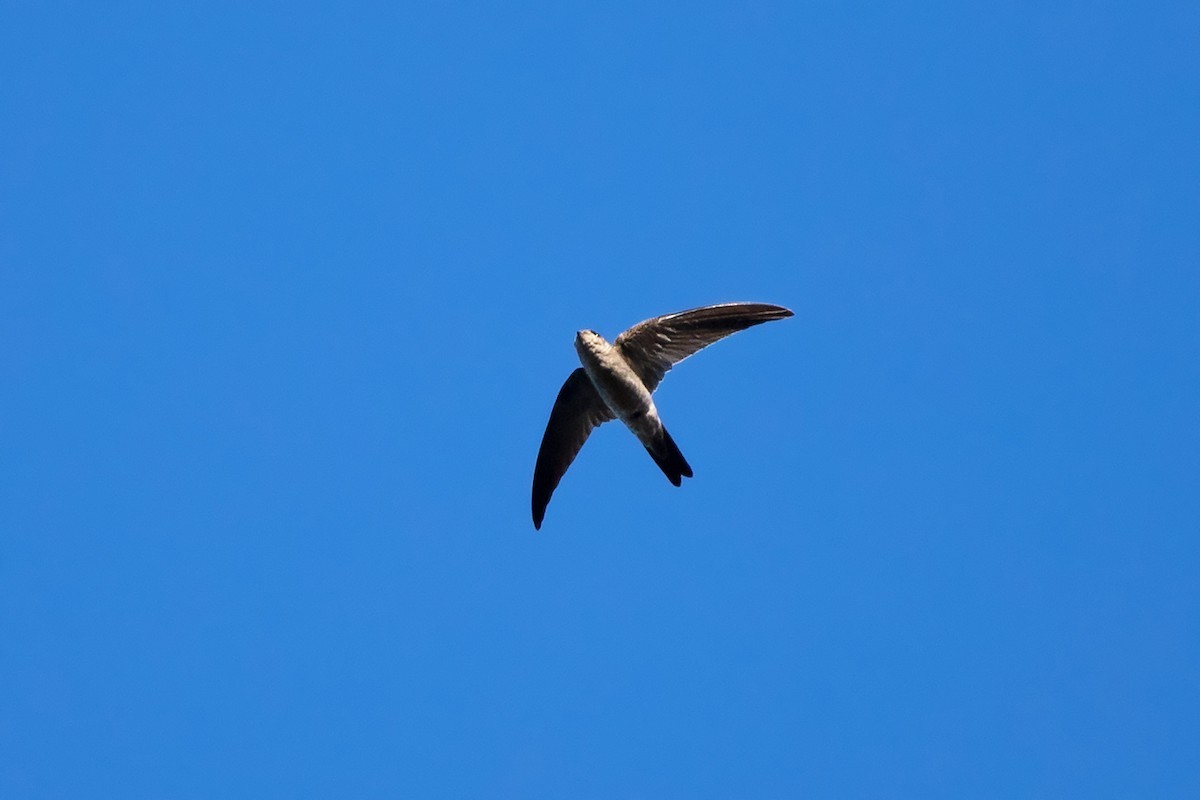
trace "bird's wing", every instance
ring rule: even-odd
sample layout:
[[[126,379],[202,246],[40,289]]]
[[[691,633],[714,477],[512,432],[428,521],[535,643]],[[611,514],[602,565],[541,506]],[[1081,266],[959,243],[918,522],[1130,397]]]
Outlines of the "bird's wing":
[[[570,375],[561,388],[554,405],[545,431],[536,462],[532,488],[532,512],[535,528],[539,529],[552,494],[594,428],[615,418],[582,368],[577,368]]]
[[[614,344],[651,392],[656,389],[666,372],[676,364],[722,338],[755,325],[794,316],[790,310],[776,305],[753,303],[729,303],[702,307],[649,319],[630,328],[618,336]]]

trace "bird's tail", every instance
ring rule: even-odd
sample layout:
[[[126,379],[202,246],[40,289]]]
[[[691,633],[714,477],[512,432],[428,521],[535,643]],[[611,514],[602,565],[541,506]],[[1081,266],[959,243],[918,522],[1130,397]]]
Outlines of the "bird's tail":
[[[693,477],[693,471],[676,444],[666,429],[662,427],[657,437],[649,444],[644,444],[648,452],[673,485],[680,486],[682,477]]]

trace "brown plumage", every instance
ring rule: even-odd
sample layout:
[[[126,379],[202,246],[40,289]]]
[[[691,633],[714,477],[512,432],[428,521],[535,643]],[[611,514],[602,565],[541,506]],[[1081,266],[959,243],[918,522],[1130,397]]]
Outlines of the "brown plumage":
[[[666,373],[676,364],[718,340],[752,326],[793,316],[792,311],[779,306],[756,303],[729,303],[698,308],[646,320],[624,331],[611,345],[593,331],[579,331],[574,344],[584,367],[574,370],[560,390],[549,419],[536,462],[532,490],[532,514],[535,528],[540,528],[550,497],[594,427],[619,417],[639,439],[673,485],[679,486],[683,477],[692,477],[693,471],[662,424],[651,396]]]

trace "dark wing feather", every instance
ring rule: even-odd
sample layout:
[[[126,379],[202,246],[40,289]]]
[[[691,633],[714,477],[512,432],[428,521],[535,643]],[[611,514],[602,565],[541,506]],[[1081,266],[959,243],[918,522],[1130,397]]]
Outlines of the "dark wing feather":
[[[614,418],[583,369],[578,367],[571,374],[561,388],[552,410],[543,438],[536,462],[532,488],[532,512],[535,528],[540,529],[546,508],[556,487],[595,427]]]
[[[791,311],[781,306],[755,303],[729,303],[698,308],[654,318],[635,325],[618,336],[614,344],[651,392],[655,390],[666,373],[676,364],[716,341],[752,326],[793,316]]]

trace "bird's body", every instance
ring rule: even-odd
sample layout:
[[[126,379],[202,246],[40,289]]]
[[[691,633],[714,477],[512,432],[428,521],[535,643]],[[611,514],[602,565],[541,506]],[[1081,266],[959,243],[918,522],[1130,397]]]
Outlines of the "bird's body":
[[[651,393],[618,350],[592,331],[581,331],[576,335],[575,346],[586,373],[610,412],[619,419],[644,443],[657,432],[661,425]]]
[[[653,412],[656,416],[651,393],[618,350],[593,331],[581,331],[576,334],[575,348],[586,373],[611,412],[628,425],[631,419]]]
[[[652,397],[664,374],[675,364],[721,338],[751,326],[793,315],[787,308],[765,304],[731,303],[694,309],[648,320],[625,331],[611,344],[593,330],[578,331],[574,344],[583,368],[574,370],[560,391],[545,432],[535,468],[532,501],[534,526],[539,529],[551,494],[595,426],[619,418],[641,442],[672,484],[679,486],[683,477],[692,477],[693,472],[662,423]]]
[[[666,431],[660,419],[650,391],[619,349],[611,345],[593,331],[579,331],[576,337],[575,346],[584,370],[610,413],[625,424],[644,446],[674,485],[680,485],[682,476],[692,477],[692,470]]]

